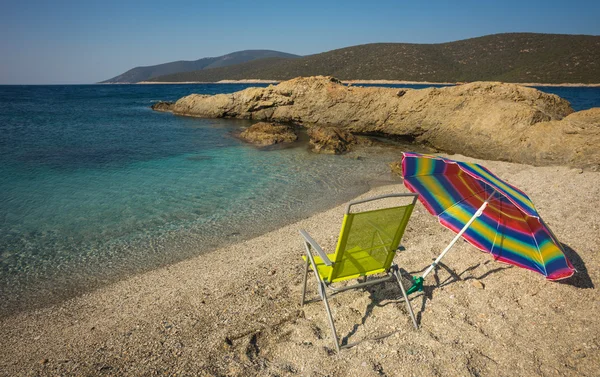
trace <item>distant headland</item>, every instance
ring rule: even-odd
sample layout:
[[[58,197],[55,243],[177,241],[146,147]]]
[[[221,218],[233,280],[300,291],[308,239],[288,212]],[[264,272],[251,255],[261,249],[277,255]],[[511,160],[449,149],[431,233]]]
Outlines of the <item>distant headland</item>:
[[[156,83],[277,82],[301,76],[327,75],[336,77],[345,82],[376,83],[454,83],[480,81],[498,81],[534,85],[600,85],[600,36],[527,33],[504,33],[439,44],[375,43],[343,48],[304,57],[271,50],[251,50],[238,52],[215,58],[206,58],[191,62],[175,62],[152,66],[135,68],[101,83]]]

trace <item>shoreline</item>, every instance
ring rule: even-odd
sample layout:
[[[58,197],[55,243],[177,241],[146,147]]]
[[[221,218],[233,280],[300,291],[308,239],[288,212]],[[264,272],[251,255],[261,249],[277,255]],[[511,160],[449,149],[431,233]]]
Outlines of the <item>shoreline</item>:
[[[600,309],[599,293],[592,287],[600,281],[600,256],[595,252],[600,213],[589,209],[589,203],[600,195],[600,175],[560,166],[538,167],[495,161],[485,161],[459,156],[448,156],[459,160],[478,162],[528,193],[555,234],[571,251],[569,256],[579,272],[571,282],[549,282],[532,272],[494,262],[489,256],[462,242],[445,259],[436,279],[426,280],[427,296],[420,294],[411,297],[421,328],[414,331],[397,293],[391,286],[348,292],[331,299],[338,333],[351,343],[396,329],[397,334],[378,341],[367,341],[338,355],[331,354],[332,342],[322,303],[299,306],[303,268],[300,258],[303,251],[297,229],[304,228],[328,251],[333,251],[346,204],[341,204],[270,232],[191,259],[131,277],[51,307],[21,313],[0,320],[0,328],[5,337],[0,347],[0,374],[17,375],[99,374],[138,375],[156,372],[204,375],[309,374],[317,372],[334,375],[376,374],[379,369],[388,373],[428,375],[444,369],[446,375],[468,375],[473,369],[486,376],[508,369],[519,375],[564,374],[593,375],[600,360],[600,322],[595,315]],[[407,248],[394,261],[415,274],[454,236],[418,203],[402,243]],[[393,192],[408,192],[402,184],[375,187],[358,198]],[[309,281],[309,295],[316,295],[313,279]],[[483,289],[471,282],[482,281]]]
[[[376,185],[387,184],[398,180],[390,174],[385,163],[393,161],[400,152],[401,146],[394,143],[374,141],[368,146],[358,146],[343,156],[335,156],[339,160],[349,161],[362,158],[361,166],[370,166],[369,178],[365,180],[366,174],[348,174],[356,178],[342,191],[338,190],[335,198],[322,197],[311,200],[312,204],[300,206],[289,205],[278,207],[281,211],[292,209],[293,213],[261,219],[246,219],[239,215],[235,224],[229,222],[227,226],[220,223],[206,225],[204,230],[211,228],[220,229],[220,233],[212,232],[204,233],[197,228],[189,226],[185,229],[174,229],[159,236],[138,239],[138,243],[129,243],[124,246],[130,253],[129,258],[136,261],[135,267],[129,266],[127,258],[111,258],[111,269],[104,271],[99,264],[64,265],[64,269],[70,268],[73,272],[85,270],[85,278],[73,276],[66,280],[63,274],[49,274],[38,281],[33,278],[25,279],[26,283],[18,279],[10,280],[0,280],[0,295],[5,303],[0,309],[0,319],[23,312],[53,306],[132,276],[168,266],[195,257],[200,253],[211,253],[228,245],[256,237],[285,225],[296,222],[300,219],[333,207],[371,189]],[[149,252],[146,250],[153,247],[162,250],[172,250],[168,257],[166,252],[146,255],[143,265],[138,259]],[[295,142],[294,148],[303,150],[307,148],[308,140]],[[206,245],[199,252],[191,246],[200,240]],[[297,193],[291,196],[296,201],[307,196]],[[337,169],[343,169],[344,164],[340,161]],[[416,146],[402,146],[415,150]],[[359,166],[358,171],[365,168]]]
[[[240,80],[223,80],[215,82],[159,82],[143,81],[135,83],[107,83],[102,85],[121,84],[144,85],[154,85],[152,84],[165,85],[192,84],[277,84],[284,80],[242,79]],[[354,85],[367,84],[380,84],[401,85],[405,84],[410,85],[460,85],[466,82],[440,82],[418,81],[388,80],[341,80],[342,83],[347,85],[350,84]],[[533,87],[600,87],[600,83],[589,84],[577,83],[562,83],[558,84],[554,83],[529,83],[507,82],[505,83]]]

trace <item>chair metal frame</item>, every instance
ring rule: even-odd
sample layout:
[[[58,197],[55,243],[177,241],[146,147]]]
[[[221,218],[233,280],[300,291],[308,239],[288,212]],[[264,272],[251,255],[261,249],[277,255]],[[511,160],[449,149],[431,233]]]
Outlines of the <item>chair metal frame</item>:
[[[325,265],[330,266],[334,264],[316,241],[304,230],[300,231],[306,251],[306,259],[302,293],[301,306],[307,303],[316,301],[319,299],[306,300],[306,290],[309,265],[311,265],[318,283],[318,292],[320,297],[323,301],[329,322],[337,353],[342,349],[353,347],[360,342],[357,342],[344,345],[339,344],[338,338],[332,313],[328,302],[327,289],[331,290],[330,297],[336,294],[352,289],[357,289],[393,280],[395,279],[399,286],[407,308],[415,329],[419,328],[411,305],[401,279],[398,266],[392,263],[386,273],[386,277],[370,280],[352,285],[341,287],[334,287],[329,283],[321,279],[317,269],[317,266],[311,251],[314,250],[322,260]],[[350,214],[352,206],[372,201],[395,197],[413,197],[412,206],[416,203],[419,194],[407,193],[405,194],[388,194],[350,202],[346,208],[346,215]],[[372,339],[380,339],[386,337],[396,332],[392,332]],[[402,247],[399,245],[397,250]]]

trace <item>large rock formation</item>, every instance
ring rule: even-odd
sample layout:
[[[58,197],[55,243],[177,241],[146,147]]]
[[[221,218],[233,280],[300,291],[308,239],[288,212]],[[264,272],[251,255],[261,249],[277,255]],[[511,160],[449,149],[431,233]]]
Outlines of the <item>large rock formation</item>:
[[[540,165],[563,164],[587,166],[600,164],[600,159],[592,147],[600,144],[600,128],[596,117],[585,112],[575,113],[562,122],[573,111],[567,101],[557,96],[519,85],[494,82],[478,82],[451,87],[422,89],[418,90],[371,87],[346,87],[334,78],[318,76],[291,80],[265,88],[251,88],[231,94],[207,95],[191,95],[180,99],[168,109],[176,114],[203,117],[231,117],[281,122],[291,122],[306,126],[335,126],[353,133],[377,133],[402,136],[450,153],[458,153],[480,158],[503,160]]]
[[[241,138],[253,144],[265,146],[280,143],[290,143],[297,140],[297,136],[292,127],[274,123],[260,122],[253,125],[241,132],[240,137]]]

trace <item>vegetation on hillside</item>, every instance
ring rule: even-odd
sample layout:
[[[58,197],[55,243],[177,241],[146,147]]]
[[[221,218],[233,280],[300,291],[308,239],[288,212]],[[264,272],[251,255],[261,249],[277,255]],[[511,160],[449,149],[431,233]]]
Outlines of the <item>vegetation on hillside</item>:
[[[277,51],[265,50],[244,50],[217,57],[204,58],[193,61],[177,61],[151,66],[137,67],[117,76],[102,82],[103,83],[134,83],[147,80],[158,76],[176,73],[181,73],[205,69],[215,68],[235,65],[254,60],[275,57],[279,57],[292,59],[300,56]]]
[[[600,83],[600,36],[523,33],[509,33],[492,35],[449,43],[435,44],[379,43],[349,47],[296,59],[274,58],[262,59],[231,66],[184,73],[178,73],[155,78],[150,81],[165,82],[182,82],[186,81],[213,82],[228,79],[263,79],[286,80],[297,76],[331,75],[343,80],[391,80],[453,82],[486,80],[514,82],[565,83]]]

